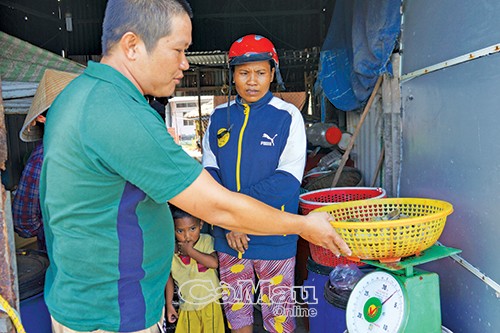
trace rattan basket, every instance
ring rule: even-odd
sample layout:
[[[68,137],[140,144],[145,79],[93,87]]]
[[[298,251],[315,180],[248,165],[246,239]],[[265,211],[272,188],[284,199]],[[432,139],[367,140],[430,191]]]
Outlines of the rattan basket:
[[[385,262],[393,262],[409,256],[418,254],[433,245],[439,238],[444,228],[447,218],[453,211],[452,205],[445,201],[421,198],[382,198],[384,199],[364,200],[334,204],[316,209],[313,211],[325,211],[332,215],[335,220],[332,225],[346,242],[354,254],[348,259],[355,260],[365,259],[372,260],[379,260]],[[398,220],[373,221],[386,216],[397,209],[403,215],[408,217],[397,219]],[[353,219],[359,220],[359,222],[348,222]]]

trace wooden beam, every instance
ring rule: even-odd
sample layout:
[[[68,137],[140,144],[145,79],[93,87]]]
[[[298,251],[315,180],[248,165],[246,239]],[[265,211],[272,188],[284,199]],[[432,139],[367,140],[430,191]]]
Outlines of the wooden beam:
[[[3,185],[0,185],[0,294],[8,303],[12,307],[19,311],[19,305],[17,285],[17,275],[15,250],[12,221],[8,216],[11,216],[10,201],[9,199],[10,193],[5,191]],[[5,162],[7,158],[7,149],[5,119],[3,109],[3,103],[0,84],[0,161],[1,169],[5,171]],[[15,329],[8,315],[0,311],[0,332],[15,333]]]

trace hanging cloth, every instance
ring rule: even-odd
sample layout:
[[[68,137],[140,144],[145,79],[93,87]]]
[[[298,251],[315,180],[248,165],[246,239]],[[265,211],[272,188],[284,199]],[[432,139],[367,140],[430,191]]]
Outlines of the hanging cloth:
[[[364,0],[337,0],[335,6],[328,32],[321,50],[318,78],[315,84],[315,91],[322,91],[333,105],[337,108],[344,111],[358,110],[369,97],[379,76],[386,73],[392,75],[392,67],[390,61],[390,57],[396,45],[401,28],[401,0],[380,0],[376,1]]]

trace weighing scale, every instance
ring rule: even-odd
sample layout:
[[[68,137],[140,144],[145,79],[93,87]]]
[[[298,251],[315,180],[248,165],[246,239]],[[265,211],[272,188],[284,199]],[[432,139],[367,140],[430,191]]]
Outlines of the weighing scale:
[[[378,267],[376,271],[367,274],[360,279],[350,294],[346,310],[346,316],[347,332],[352,333],[375,333],[379,332],[388,333],[442,333],[439,282],[438,274],[414,268],[415,266],[462,252],[460,249],[434,245],[419,255],[405,258],[398,262],[382,263],[378,261],[366,260],[361,260],[370,265]]]

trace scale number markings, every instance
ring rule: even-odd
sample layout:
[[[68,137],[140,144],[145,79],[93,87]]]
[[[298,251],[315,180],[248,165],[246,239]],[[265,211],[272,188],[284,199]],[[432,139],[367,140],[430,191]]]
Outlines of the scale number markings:
[[[379,332],[384,333],[398,333],[402,332],[402,326],[404,322],[406,308],[405,305],[404,292],[400,282],[392,275],[382,271],[375,271],[364,276],[356,285],[351,294],[346,309],[346,322],[349,333],[375,333]]]

